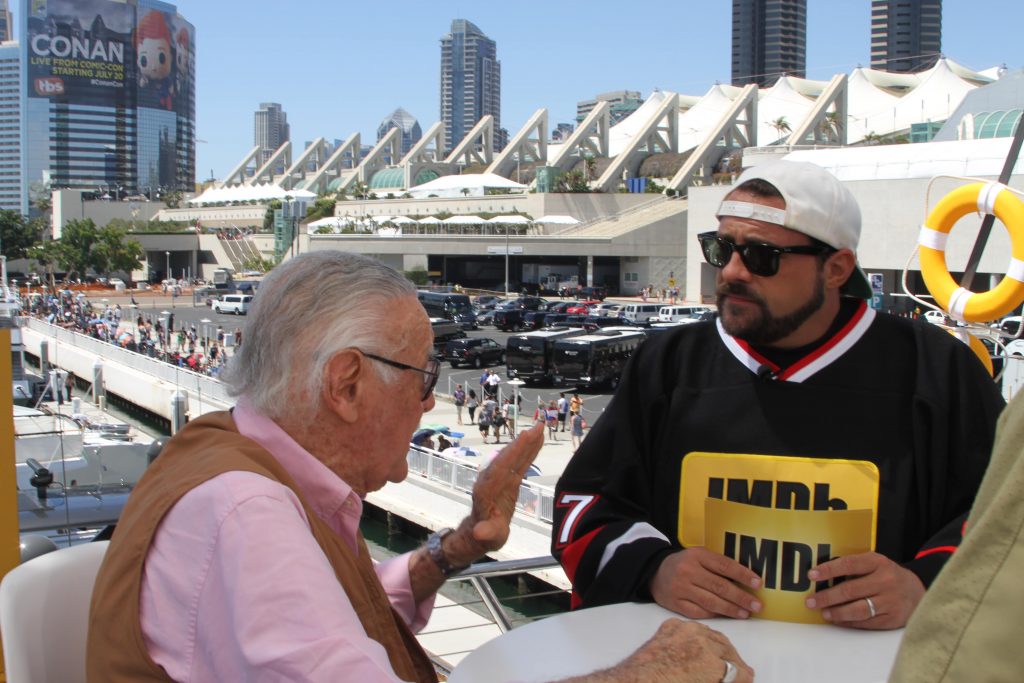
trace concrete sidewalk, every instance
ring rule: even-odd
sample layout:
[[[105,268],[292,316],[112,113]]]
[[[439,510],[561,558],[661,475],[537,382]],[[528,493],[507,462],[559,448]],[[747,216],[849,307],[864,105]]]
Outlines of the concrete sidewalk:
[[[468,410],[463,408],[463,425],[458,425],[457,410],[449,396],[437,393],[435,397],[435,408],[422,416],[421,424],[442,424],[447,426],[454,432],[459,432],[465,434],[459,443],[477,450],[485,456],[503,448],[511,439],[507,434],[502,434],[500,444],[495,444],[493,433],[489,434],[486,445],[477,425],[469,423]],[[545,478],[561,474],[572,455],[573,449],[567,423],[565,432],[557,432],[554,439],[548,436],[535,462]],[[530,406],[525,399],[523,405],[524,416],[518,420],[519,430],[531,427],[534,406]],[[584,430],[584,440],[587,436],[588,430]]]

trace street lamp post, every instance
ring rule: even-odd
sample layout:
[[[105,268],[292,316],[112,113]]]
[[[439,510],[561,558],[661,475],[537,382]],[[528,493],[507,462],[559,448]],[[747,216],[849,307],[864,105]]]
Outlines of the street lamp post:
[[[505,238],[506,236],[505,245],[505,295],[506,299],[510,297],[509,266],[509,225],[506,221],[505,226]]]
[[[200,322],[203,332],[204,340],[204,344],[203,348],[204,352],[204,357],[208,366],[209,362],[209,335],[211,320],[207,318],[203,318]]]
[[[508,381],[508,384],[512,386],[514,394],[513,397],[514,414],[513,427],[513,437],[518,435],[519,402],[519,390],[521,386],[525,385],[525,382],[520,379],[516,378]]]

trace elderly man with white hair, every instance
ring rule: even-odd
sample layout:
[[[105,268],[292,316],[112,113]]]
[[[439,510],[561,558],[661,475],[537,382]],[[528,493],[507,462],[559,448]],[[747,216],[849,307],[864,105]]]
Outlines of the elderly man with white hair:
[[[477,477],[469,514],[453,529],[440,530],[420,549],[374,565],[358,527],[365,494],[406,478],[408,443],[423,413],[432,409],[439,365],[432,353],[432,328],[413,287],[402,275],[371,258],[338,252],[305,254],[277,267],[265,280],[251,309],[246,341],[234,358],[226,378],[239,402],[232,411],[204,415],[177,434],[140,481],[126,507],[97,578],[92,602],[87,666],[90,681],[436,681],[431,662],[412,634],[428,620],[435,593],[448,576],[505,543],[521,479],[543,442],[542,427],[528,430]],[[725,639],[705,627],[674,621],[615,671],[622,677],[591,680],[721,680],[723,669],[748,681],[751,674]],[[671,677],[651,676],[652,667],[673,670]],[[682,651],[694,653],[686,662],[677,662]]]

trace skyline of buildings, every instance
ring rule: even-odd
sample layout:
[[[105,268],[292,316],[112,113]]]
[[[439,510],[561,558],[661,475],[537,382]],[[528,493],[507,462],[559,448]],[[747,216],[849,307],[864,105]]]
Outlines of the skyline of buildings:
[[[21,135],[22,211],[28,213],[29,194],[51,188],[71,188],[108,193],[117,198],[135,194],[158,195],[163,191],[194,189],[195,174],[195,29],[171,4],[154,0],[131,3],[104,0],[82,3],[71,0],[22,0],[20,57],[23,80],[20,84]]]
[[[806,77],[806,44],[807,0],[733,0],[732,33],[732,85],[741,86],[753,83],[763,87],[771,87],[782,75]]]
[[[0,44],[0,209],[21,211],[26,188],[22,185],[20,131],[21,125],[20,102],[20,48],[17,42],[11,41]]]
[[[409,152],[413,145],[422,138],[422,130],[416,118],[403,108],[398,107],[381,122],[377,129],[377,143],[381,140],[391,128],[399,128],[401,132],[401,152],[403,156]]]
[[[257,165],[261,166],[266,163],[273,154],[281,145],[290,140],[290,127],[287,121],[287,115],[280,103],[272,102],[262,102],[254,113],[254,145],[260,147],[257,159]]]
[[[140,105],[133,114],[128,108],[114,112],[113,143],[108,143],[102,158],[102,180],[91,189],[98,187],[118,188],[118,192],[123,195],[132,192],[150,193],[160,187],[169,188],[182,177],[181,164],[188,163],[188,151],[180,144],[182,140],[181,122],[175,122],[174,128],[159,125],[159,117],[144,111]],[[488,112],[495,116],[495,148],[500,149],[507,138],[507,134],[500,125],[500,74],[501,64],[497,57],[496,42],[487,37],[476,25],[467,20],[456,19],[452,23],[453,33],[442,38],[442,70],[444,72],[446,41],[458,42],[457,34],[461,29],[462,61],[463,66],[491,61],[490,69],[497,92],[491,98],[497,100],[498,113]],[[785,29],[788,21],[806,26],[806,0],[734,0],[734,21],[737,9],[754,8],[761,12],[760,17],[766,35],[780,28]],[[613,106],[612,116],[613,124],[624,118],[643,102],[640,91],[622,90],[598,95],[592,100],[584,100],[577,103],[578,120],[590,110],[580,106],[590,102],[590,107],[600,99],[614,99],[613,104],[624,106],[626,110],[618,110]],[[880,7],[889,9],[910,6],[919,12],[923,8],[933,7],[931,17],[941,40],[941,1],[895,1],[873,0],[871,4],[873,12],[871,37],[873,48],[878,25],[874,12]],[[53,184],[60,184],[60,172],[70,174],[75,164],[70,151],[82,139],[76,139],[66,145],[64,155],[51,151],[50,158],[54,165],[34,181],[28,177],[22,187],[27,188],[31,182],[47,181]],[[67,131],[72,130],[76,119],[83,119],[70,109],[62,109],[57,97],[49,97],[53,109],[50,120],[51,143],[59,145],[61,141],[61,124],[68,126]],[[155,146],[151,144],[145,149],[140,147],[135,160],[127,160],[118,156],[117,141],[133,134],[155,142]],[[101,0],[100,5],[113,4],[125,6],[141,14],[148,8],[158,8],[166,14],[168,9],[176,13],[175,6],[155,0],[140,0],[136,2],[105,2]],[[79,4],[71,0],[49,0],[49,8],[65,7],[75,8]],[[181,100],[187,103],[191,95],[191,112],[194,117],[194,91],[190,93],[180,89]],[[464,135],[447,135],[446,145],[449,149],[460,141]],[[120,180],[126,173],[134,170],[138,177],[134,184]],[[4,3],[0,0],[0,29],[4,16],[10,15]],[[280,144],[270,144],[261,157],[262,162]],[[284,126],[288,127],[286,116],[281,105],[276,103],[261,103],[275,105],[284,120]],[[194,174],[194,119],[191,123],[193,178]],[[469,84],[479,80],[474,74],[467,74],[463,71]],[[23,10],[28,5],[39,5],[28,0],[22,0]],[[403,154],[411,145],[403,140]],[[563,126],[559,131],[559,137],[565,136],[566,130]],[[194,54],[194,43],[192,55],[186,53],[184,60],[190,60]],[[172,78],[178,79],[178,72],[172,68]],[[0,156],[1,165],[10,157]],[[78,30],[89,30],[81,22]],[[442,89],[441,98],[442,109],[444,104],[444,93]],[[190,189],[191,182],[179,186]],[[186,32],[185,39],[187,48],[189,38]],[[26,85],[24,90],[31,91],[31,86]],[[166,182],[167,178],[172,178],[171,185]],[[141,69],[141,65],[135,64],[135,69]],[[549,133],[555,138],[555,129]],[[113,30],[104,23],[103,28]],[[4,149],[0,137],[0,150]],[[165,106],[162,101],[157,109]],[[31,161],[24,161],[26,168]],[[444,76],[442,72],[442,88],[444,84]],[[25,98],[32,97],[29,91]],[[178,48],[172,45],[172,52]],[[0,176],[0,186],[4,180]],[[87,182],[78,186],[92,184]]]
[[[450,151],[486,114],[494,118],[494,150],[503,149],[507,135],[501,127],[501,64],[497,57],[496,42],[485,35],[479,27],[466,19],[454,19],[451,24],[451,31],[441,38],[440,107],[440,119],[444,125],[446,150]]]
[[[640,91],[626,90],[617,90],[598,94],[594,98],[577,102],[577,114],[575,120],[577,124],[581,123],[600,101],[606,101],[610,103],[610,116],[612,125],[627,117],[642,105],[643,99]]]
[[[917,72],[933,67],[941,53],[942,19],[942,0],[871,0],[871,68],[894,72]]]

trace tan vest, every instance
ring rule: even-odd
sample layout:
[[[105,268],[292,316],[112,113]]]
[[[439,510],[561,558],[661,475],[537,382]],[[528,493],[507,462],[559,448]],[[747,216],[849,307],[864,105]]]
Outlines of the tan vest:
[[[1024,438],[1024,392],[1019,392],[1000,417],[992,457],[971,511],[964,540],[930,587],[908,623],[890,679],[895,683],[1005,683],[1024,680],[1024,644],[1021,637],[1022,609],[1024,605]]]
[[[330,562],[367,634],[386,649],[394,672],[403,680],[436,683],[437,677],[428,658],[403,620],[395,613],[373,569],[369,553],[360,533],[358,557],[309,507],[293,479],[270,453],[253,441],[239,434],[229,412],[208,414],[190,424],[173,438],[141,479],[129,499],[98,574],[92,598],[87,653],[87,679],[95,683],[111,683],[170,680],[164,671],[150,659],[143,639],[140,620],[140,591],[144,562],[156,530],[163,517],[187,491],[226,471],[252,471],[289,487],[301,502],[315,538]]]

